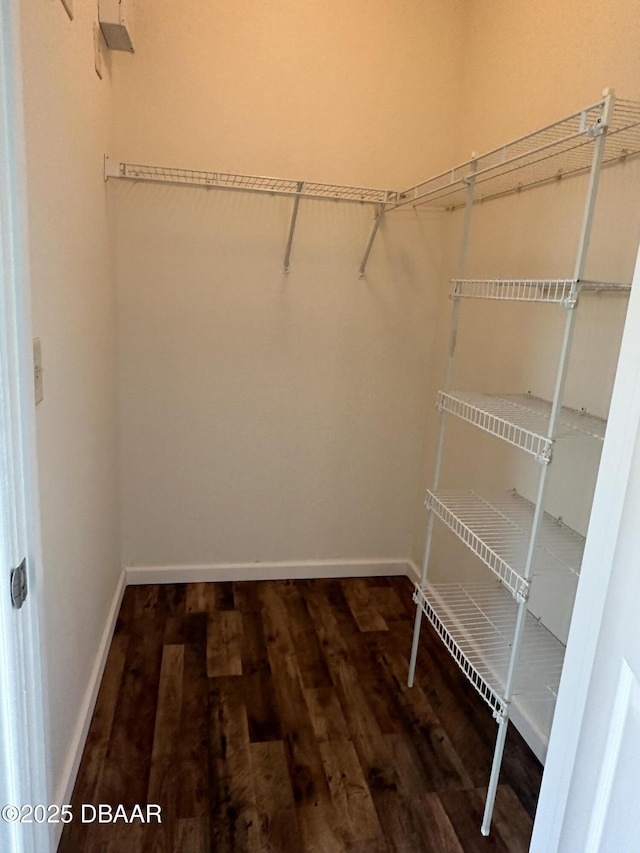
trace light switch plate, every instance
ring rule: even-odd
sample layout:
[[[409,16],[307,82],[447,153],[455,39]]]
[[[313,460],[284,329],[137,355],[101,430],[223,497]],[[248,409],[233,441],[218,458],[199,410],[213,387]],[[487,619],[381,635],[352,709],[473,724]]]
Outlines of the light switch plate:
[[[37,406],[43,399],[43,378],[42,357],[41,342],[39,338],[35,338],[33,341],[33,354],[34,376],[35,402]]]

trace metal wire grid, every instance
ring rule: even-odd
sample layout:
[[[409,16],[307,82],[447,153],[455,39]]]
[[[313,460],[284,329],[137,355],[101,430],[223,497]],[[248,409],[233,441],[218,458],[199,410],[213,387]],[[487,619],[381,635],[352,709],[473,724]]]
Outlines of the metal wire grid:
[[[623,99],[616,99],[608,128],[604,156],[604,162],[624,159],[640,151],[640,102]]]
[[[575,304],[580,292],[597,292],[604,291],[624,294],[630,292],[631,284],[588,280],[560,279],[452,279],[451,297],[524,302],[553,303],[567,306]]]
[[[420,607],[441,640],[461,670],[479,694],[490,707],[496,719],[501,719],[507,711],[507,704],[492,685],[488,683],[484,674],[475,666],[467,652],[469,648],[464,648],[460,646],[444,621],[442,621],[428,599],[426,591],[416,584],[413,597],[413,601]],[[431,585],[427,585],[427,590],[432,589]]]
[[[562,304],[567,303],[572,297],[575,291],[576,280],[550,280],[528,279],[519,280],[501,279],[456,279],[451,281],[452,287],[452,297],[515,301],[558,303]]]
[[[602,100],[554,123],[414,186],[401,193],[383,189],[356,187],[209,171],[124,163],[119,164],[117,172],[120,177],[166,183],[237,189],[258,192],[384,204],[389,207],[438,202],[438,206],[455,207],[465,203],[468,179],[474,174],[476,181],[476,202],[590,168],[592,152],[593,133],[606,101]],[[627,158],[640,152],[640,102],[617,99],[611,114],[604,154],[604,163]]]
[[[294,180],[186,169],[148,165],[121,163],[119,171],[121,177],[137,180],[165,183],[244,190],[292,196],[299,195],[307,197],[383,204],[396,198],[396,194],[388,190],[343,186],[322,183],[304,182],[299,190],[300,183]]]
[[[475,175],[475,201],[481,201],[590,169],[593,150],[591,145],[605,104],[603,100],[550,125],[467,162],[406,190],[398,195],[398,205],[435,204],[456,209],[465,203],[467,182]],[[640,102],[619,99],[614,102],[607,133],[603,162],[608,163],[640,153]]]
[[[491,569],[517,600],[526,600],[529,583],[524,577],[535,507],[516,492],[485,497],[469,490],[427,492],[426,506],[435,513],[456,536]],[[548,513],[544,513],[532,565],[532,576],[547,573],[569,572],[578,576],[584,551],[585,539]]]
[[[496,396],[475,392],[439,392],[438,407],[464,420],[545,462],[549,461],[554,439],[547,438],[551,411],[551,403],[529,394]],[[586,437],[603,440],[606,428],[606,421],[593,415],[563,406],[555,438]]]
[[[499,719],[506,709],[506,682],[516,624],[518,609],[508,592],[497,582],[467,584],[427,584],[423,590],[417,583],[413,599],[426,616],[463,672]],[[531,615],[526,615],[518,667],[512,693],[514,697],[522,695],[534,703],[555,702],[561,674],[565,648],[548,630]]]

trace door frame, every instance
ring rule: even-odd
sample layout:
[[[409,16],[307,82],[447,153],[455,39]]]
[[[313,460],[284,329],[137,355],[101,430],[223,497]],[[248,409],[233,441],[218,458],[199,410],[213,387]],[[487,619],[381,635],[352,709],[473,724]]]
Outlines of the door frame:
[[[0,560],[0,751],[0,806],[50,805],[49,741],[46,675],[40,639],[42,596],[42,568],[37,483],[35,416],[33,387],[26,203],[26,179],[19,39],[19,0],[1,0],[0,5]],[[54,824],[9,822],[0,818],[0,849],[22,853],[47,853],[54,850]],[[28,597],[20,611],[10,607],[9,571],[25,558],[27,562]]]
[[[621,526],[637,438],[640,433],[640,338],[637,333],[640,323],[640,251],[636,263],[600,465],[574,609],[531,843],[530,853],[554,853],[560,849],[565,816],[575,778],[574,772],[590,684]]]

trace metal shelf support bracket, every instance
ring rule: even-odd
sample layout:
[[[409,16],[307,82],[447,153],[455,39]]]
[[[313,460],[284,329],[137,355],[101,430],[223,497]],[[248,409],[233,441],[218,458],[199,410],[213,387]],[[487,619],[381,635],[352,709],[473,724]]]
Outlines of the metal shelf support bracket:
[[[288,275],[290,266],[290,257],[297,220],[300,199],[304,184],[304,182],[299,181],[297,184],[297,194],[294,199],[294,203],[292,213],[288,238],[286,248],[284,262],[284,273]]]
[[[372,248],[380,225],[386,209],[385,204],[381,203],[378,207],[377,213],[373,223],[368,242],[366,246],[364,254],[358,270],[360,280],[364,277],[366,267],[370,253]]]
[[[117,178],[121,177],[121,172],[120,163],[114,160],[107,155],[104,155],[104,177],[105,183],[110,178]]]

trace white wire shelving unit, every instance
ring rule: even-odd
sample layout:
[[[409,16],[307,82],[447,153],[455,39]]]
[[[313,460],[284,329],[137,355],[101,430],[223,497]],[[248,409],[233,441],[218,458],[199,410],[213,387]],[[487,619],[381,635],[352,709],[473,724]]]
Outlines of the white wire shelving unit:
[[[440,426],[433,487],[427,494],[427,532],[421,578],[415,589],[416,616],[407,683],[414,684],[422,618],[426,617],[463,672],[492,710],[498,729],[481,830],[485,836],[489,833],[510,715],[522,712],[537,731],[549,733],[564,655],[564,645],[527,610],[530,592],[538,576],[559,583],[578,579],[585,539],[543,510],[554,443],[561,438],[603,440],[606,427],[604,419],[562,405],[569,358],[578,307],[584,293],[628,294],[629,284],[586,280],[584,272],[600,175],[604,165],[620,161],[640,151],[640,103],[618,100],[606,89],[602,99],[554,123],[400,193],[393,207],[430,205],[445,209],[465,207],[456,278],[451,282],[453,306],[445,382],[438,396]],[[474,204],[581,172],[588,175],[584,208],[572,277],[564,279],[468,279],[464,274]],[[493,395],[450,388],[461,305],[478,299],[546,304],[564,309],[566,313],[552,400],[546,401],[528,394]],[[536,499],[532,504],[516,493],[482,496],[472,491],[441,491],[439,485],[442,471],[447,420],[449,414],[523,451],[539,463]],[[451,530],[489,571],[486,582],[433,584],[428,576],[435,519]]]
[[[550,461],[554,442],[560,438],[588,437],[604,440],[606,421],[585,411],[562,407],[559,414],[555,435],[549,436],[549,428],[553,406],[551,402],[530,394],[490,395],[477,392],[441,391],[438,398],[438,409],[451,414],[508,443],[532,455],[540,461],[546,463]]]
[[[452,281],[452,297],[510,301],[552,303],[566,306],[576,303],[580,292],[613,292],[624,294],[630,292],[630,284],[610,282],[567,280],[501,280],[460,279]]]
[[[529,545],[536,507],[516,492],[486,496],[470,491],[427,491],[426,506],[490,569],[517,601],[526,601],[530,582],[525,577]],[[530,574],[531,580],[539,574],[569,572],[578,576],[586,539],[555,518],[545,512],[541,522]]]
[[[287,179],[168,167],[149,165],[122,163],[113,163],[107,159],[105,170],[107,177],[127,178],[132,180],[168,184],[176,184],[212,188],[241,190],[276,195],[297,196],[331,200],[365,202],[377,204],[394,202],[396,194],[386,190],[301,181]]]
[[[363,278],[379,227],[385,215],[408,206],[434,206],[440,209],[454,209],[466,205],[469,181],[473,180],[475,188],[472,204],[590,170],[593,141],[601,138],[605,120],[607,131],[602,154],[602,164],[616,163],[640,153],[640,103],[618,99],[606,119],[603,113],[605,98],[543,128],[404,190],[335,185],[328,183],[166,166],[122,162],[106,156],[104,162],[104,179],[123,179],[131,181],[240,191],[290,197],[293,202],[283,268],[288,273],[300,202],[304,199],[328,200],[366,204],[374,207],[372,227],[358,271]],[[545,287],[555,284],[569,293],[575,282],[529,282],[521,293],[545,293]],[[495,292],[508,292],[506,287],[495,287]]]
[[[414,593],[414,601],[427,618],[454,658],[467,678],[490,707],[496,720],[501,722],[508,713],[508,704],[504,698],[506,690],[514,631],[516,627],[517,613],[510,596],[499,583],[486,582],[462,585],[457,583],[428,585],[423,588],[417,587]],[[519,669],[511,691],[513,696],[530,697],[540,703],[553,703],[556,697],[566,648],[538,621],[527,612],[523,634]]]
[[[289,272],[291,253],[301,199],[325,200],[366,204],[374,206],[376,210],[370,235],[359,270],[360,276],[364,274],[369,255],[384,213],[398,202],[398,192],[390,190],[279,178],[143,164],[135,164],[116,161],[105,155],[104,166],[104,179],[120,179],[157,184],[174,185],[249,192],[293,198],[293,203],[284,261],[284,272]]]
[[[640,102],[616,99],[609,92],[600,100],[540,129],[521,137],[405,190],[399,194],[395,207],[426,205],[456,209],[466,205],[468,183],[472,178],[475,186],[474,203],[513,193],[572,175],[590,172],[592,165],[593,143],[606,124],[607,137],[602,156],[602,166],[623,160],[640,152]],[[605,99],[611,97],[609,114],[604,117]]]
[[[542,717],[550,724],[563,654],[562,645],[526,610],[530,589],[538,574],[578,572],[584,540],[544,512],[543,506],[554,442],[560,438],[604,438],[605,422],[597,417],[561,406],[577,308],[583,293],[628,294],[629,284],[584,279],[584,269],[601,169],[640,154],[640,102],[616,99],[608,89],[599,100],[539,129],[408,188],[403,191],[126,162],[104,157],[104,180],[126,180],[135,182],[255,193],[292,199],[292,207],[284,258],[284,271],[288,273],[301,201],[349,202],[373,206],[372,225],[358,272],[362,278],[383,217],[407,207],[465,211],[456,277],[452,282],[453,309],[446,376],[439,398],[440,427],[433,489],[428,495],[429,516],[421,580],[415,589],[416,619],[409,669],[409,684],[413,684],[422,618],[425,614],[459,665],[492,710],[499,725],[482,826],[485,836],[489,832],[509,718],[520,700],[543,709]],[[464,276],[473,205],[582,174],[587,176],[586,198],[572,277],[564,279],[469,279]],[[546,401],[524,394],[495,396],[450,388],[460,305],[477,299],[557,305],[567,312],[552,401]],[[517,495],[481,497],[472,493],[442,493],[439,489],[447,415],[454,416],[524,451],[541,463],[535,504]],[[430,585],[428,571],[435,518],[447,525],[494,574],[486,588]]]

